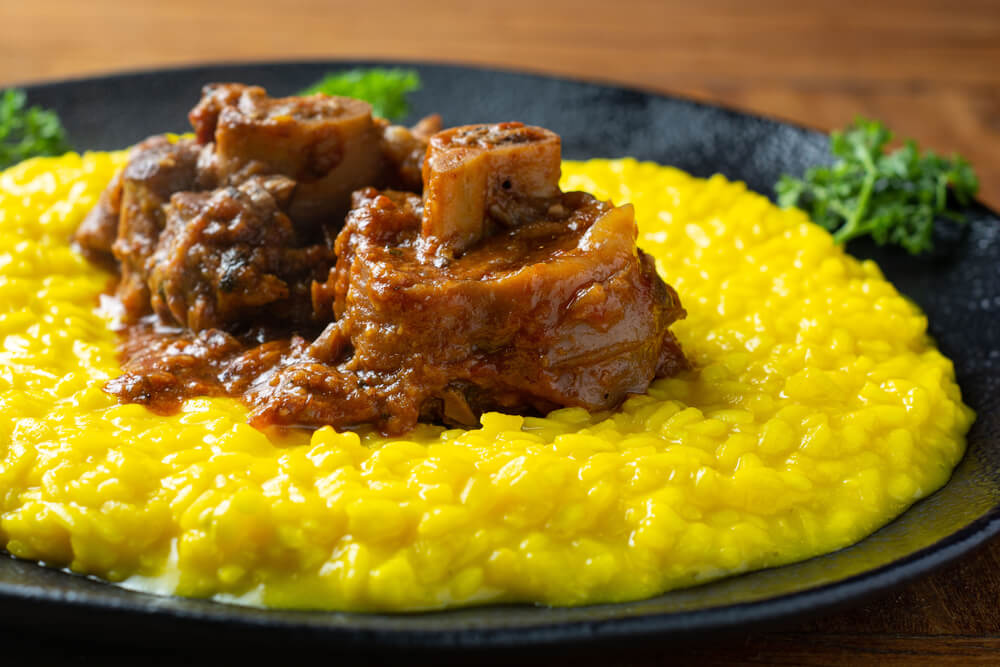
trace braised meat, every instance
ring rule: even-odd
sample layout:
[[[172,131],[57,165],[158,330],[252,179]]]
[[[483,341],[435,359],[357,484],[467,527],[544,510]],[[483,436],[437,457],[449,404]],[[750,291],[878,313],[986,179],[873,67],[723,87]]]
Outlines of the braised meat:
[[[282,368],[250,392],[257,423],[325,423],[343,426],[373,420],[387,433],[406,432],[422,417],[465,426],[475,425],[478,414],[489,409],[542,412],[566,405],[598,410],[615,406],[629,393],[644,392],[655,375],[672,375],[687,366],[669,325],[685,314],[675,292],[658,277],[652,259],[635,246],[637,232],[632,206],[615,207],[586,194],[559,192],[560,141],[554,133],[516,123],[448,129],[432,138],[424,168],[424,196],[369,188],[355,193],[352,210],[336,244],[338,262],[327,283],[314,286],[314,306],[319,313],[331,304],[335,321],[309,350],[309,360]],[[337,365],[337,391],[324,391],[324,374],[316,361]],[[340,377],[362,377],[362,383],[348,386]],[[372,407],[358,415],[356,404]]]
[[[282,174],[297,181],[288,211],[297,224],[315,224],[345,214],[353,190],[382,180],[383,157],[380,149],[381,129],[372,119],[370,105],[359,100],[321,95],[303,97],[269,98],[263,88],[236,84],[206,86],[202,101],[189,113],[198,141],[210,146],[200,164],[206,184],[233,184],[252,174]]]
[[[117,294],[129,314],[137,315],[150,311],[150,294],[147,281],[150,267],[148,263],[155,250],[166,221],[164,205],[174,193],[191,189],[195,183],[197,159],[200,147],[191,140],[185,139],[174,142],[164,136],[157,136],[142,142],[132,152],[128,163],[123,172],[121,199],[116,239],[112,246],[113,255],[120,263],[121,278]]]
[[[651,258],[635,248],[636,228],[631,206],[614,207],[583,193],[560,194],[547,200],[546,215],[483,239],[459,257],[443,262],[423,255],[422,228],[428,228],[428,209],[416,195],[369,188],[355,194],[355,205],[337,241],[338,262],[327,285],[317,287],[315,295],[332,295],[335,323],[311,346],[310,359],[337,364],[338,376],[358,376],[365,381],[346,395],[364,395],[374,407],[363,421],[375,420],[386,433],[409,431],[421,417],[471,427],[484,410],[543,412],[562,406],[580,406],[592,410],[614,407],[629,393],[643,393],[655,375],[672,375],[687,366],[678,344],[667,327],[684,314],[675,292],[658,278]],[[311,423],[347,426],[356,423],[355,401],[344,401],[342,381],[335,393],[322,390],[323,377],[316,367],[292,364],[252,391],[257,423]]]
[[[332,240],[341,227],[353,189],[374,184],[420,190],[420,173],[429,135],[440,128],[440,117],[430,116],[410,130],[372,117],[369,105],[359,100],[325,96],[270,98],[262,88],[235,84],[206,85],[202,99],[189,115],[196,137],[174,141],[164,136],[151,137],[134,148],[124,171],[115,177],[75,234],[76,245],[92,260],[120,264],[121,278],[117,293],[131,322],[154,310],[166,319],[191,328],[230,327],[244,323],[252,313],[265,306],[294,326],[312,321],[307,297],[313,275],[324,276],[332,264]],[[239,249],[217,239],[218,225],[206,224],[208,213],[198,214],[195,209],[214,206],[216,215],[228,216],[222,201],[230,202],[230,213],[249,201],[247,187],[259,192],[264,177],[281,177],[281,220],[275,229],[250,229],[255,225],[270,225],[278,211],[247,210],[228,224]],[[173,220],[169,238],[159,247],[168,220]],[[246,238],[260,245],[247,256]],[[303,262],[316,262],[308,271],[300,266]],[[207,275],[228,270],[225,278]],[[187,193],[175,202],[170,201],[176,193]],[[274,245],[276,233],[283,239]]]
[[[85,217],[73,236],[77,248],[87,257],[93,261],[108,264],[114,261],[112,247],[117,237],[122,193],[122,172],[118,171],[102,193],[97,204]]]
[[[654,377],[676,374],[688,365],[668,326],[685,315],[676,293],[658,277],[652,259],[635,247],[637,232],[631,205],[617,207],[584,193],[560,191],[561,141],[554,132],[517,123],[466,126],[440,131],[440,117],[430,116],[409,130],[372,117],[367,103],[322,95],[273,99],[257,86],[211,85],[189,116],[197,136],[176,141],[155,136],[135,148],[126,167],[76,233],[77,245],[94,258],[113,256],[122,273],[117,293],[130,317],[123,333],[123,374],[105,387],[120,399],[168,412],[193,395],[231,395],[244,399],[255,425],[352,427],[371,423],[387,434],[401,434],[425,420],[472,427],[485,410],[541,413],[564,405],[604,410],[647,388]]]
[[[413,128],[391,125],[383,119],[373,118],[369,104],[359,100],[321,95],[303,97],[269,98],[263,88],[238,84],[206,85],[201,102],[189,114],[198,141],[206,146],[199,165],[201,184],[206,187],[237,183],[254,174],[282,174],[297,182],[288,210],[297,224],[316,224],[343,217],[347,210],[352,190],[369,185],[382,185],[417,191],[421,188],[421,168],[429,137],[440,129],[440,117],[436,115],[425,118]]]
[[[313,320],[310,287],[313,280],[323,278],[336,261],[333,249],[326,243],[303,245],[291,220],[280,208],[288,202],[296,183],[282,176],[250,177],[237,187],[230,186],[210,192],[182,192],[174,194],[166,208],[166,223],[153,256],[148,280],[153,310],[166,322],[173,322],[195,331],[214,328],[232,329],[240,325],[252,325],[262,319],[277,318],[292,326],[308,326]]]

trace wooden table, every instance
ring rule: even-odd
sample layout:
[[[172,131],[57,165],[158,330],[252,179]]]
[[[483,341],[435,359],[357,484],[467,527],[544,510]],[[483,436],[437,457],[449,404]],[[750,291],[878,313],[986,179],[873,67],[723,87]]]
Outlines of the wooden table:
[[[376,2],[189,0],[118,2],[111,0],[0,0],[0,86],[109,71],[199,62],[347,57],[426,60],[496,65],[610,80],[701,98],[827,129],[844,125],[858,114],[881,118],[897,131],[941,152],[958,151],[971,160],[981,176],[983,201],[1000,208],[1000,0],[839,0],[835,2],[715,0],[696,2],[649,0],[510,0],[480,3],[473,0],[383,0]],[[915,661],[1000,664],[1000,542],[995,542],[975,555],[886,597],[851,610],[765,632],[728,638],[711,646],[651,646],[580,660],[585,663],[651,664],[670,658],[702,663],[911,664]]]

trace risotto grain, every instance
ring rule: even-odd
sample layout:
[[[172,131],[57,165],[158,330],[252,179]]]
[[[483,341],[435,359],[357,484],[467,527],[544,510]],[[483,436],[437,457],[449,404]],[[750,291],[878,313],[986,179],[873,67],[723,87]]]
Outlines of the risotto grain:
[[[799,560],[856,542],[944,483],[962,454],[972,412],[962,404],[951,364],[928,339],[925,316],[884,279],[875,263],[850,258],[800,212],[779,210],[764,198],[718,176],[703,181],[671,168],[628,160],[564,163],[563,187],[635,204],[642,248],[656,256],[660,273],[680,294],[689,316],[673,328],[697,370],[656,383],[612,413],[565,409],[537,418],[488,413],[477,430],[462,431],[424,425],[404,438],[385,439],[372,432],[303,431],[271,437],[245,424],[245,408],[231,399],[191,399],[174,417],[155,416],[140,405],[117,405],[100,387],[119,372],[109,312],[96,308],[110,277],[75,254],[66,241],[125,157],[122,152],[30,160],[0,174],[0,545],[14,555],[148,590],[285,607],[361,610],[414,610],[492,601],[529,601],[559,605],[635,599],[726,575]]]

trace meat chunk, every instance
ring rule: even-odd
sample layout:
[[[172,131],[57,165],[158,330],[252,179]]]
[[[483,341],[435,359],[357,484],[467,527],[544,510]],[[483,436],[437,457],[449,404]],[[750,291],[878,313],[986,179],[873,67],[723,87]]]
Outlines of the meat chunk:
[[[120,206],[116,239],[111,248],[115,258],[120,262],[121,278],[117,293],[127,313],[135,317],[149,311],[150,296],[147,284],[150,267],[149,263],[165,224],[164,205],[173,193],[191,189],[196,181],[196,166],[200,147],[191,139],[182,139],[175,142],[165,136],[155,136],[134,147],[121,178]],[[114,212],[110,206],[107,211]]]
[[[238,84],[212,84],[204,88],[202,99],[189,116],[199,142],[207,146],[202,157],[203,185],[236,184],[249,175],[265,173],[283,174],[304,184],[297,192],[292,212],[297,220],[319,219],[330,213],[344,217],[351,190],[368,185],[384,186],[420,192],[422,185],[421,171],[430,136],[441,130],[441,117],[436,114],[428,116],[411,128],[391,124],[384,119],[371,117],[369,105],[358,100],[320,95],[307,97],[269,98],[263,88]]]
[[[248,179],[237,187],[230,186],[206,193],[183,192],[174,194],[165,209],[166,223],[151,261],[148,283],[153,310],[166,322],[174,322],[193,331],[214,328],[227,328],[273,318],[292,326],[308,325],[312,320],[310,285],[314,279],[323,279],[335,261],[333,249],[324,243],[303,245],[291,220],[280,208],[287,203],[295,184],[283,176],[256,177]]]
[[[658,277],[651,258],[635,248],[636,230],[632,206],[615,207],[583,193],[558,194],[548,200],[545,216],[493,234],[446,262],[422,256],[420,241],[428,212],[416,194],[368,189],[355,194],[355,205],[337,241],[338,262],[321,294],[332,293],[335,322],[312,346],[310,364],[318,360],[335,367],[335,377],[351,375],[364,381],[352,393],[366,396],[384,433],[407,432],[421,417],[469,427],[481,412],[491,409],[543,412],[563,405],[596,410],[614,407],[630,393],[642,393],[655,376],[675,373],[687,366],[678,343],[667,327],[685,314],[675,292]],[[253,393],[256,423],[321,423],[349,427],[358,412],[345,410],[340,390],[319,392],[315,369],[293,364],[279,371]]]
[[[381,130],[372,119],[370,105],[360,100],[319,94],[305,97],[269,98],[263,88],[236,84],[216,84],[205,87],[202,101],[189,114],[199,142],[211,145],[202,158],[203,183],[236,184],[245,177],[256,174],[280,174],[296,180],[297,184],[289,205],[289,214],[299,225],[318,224],[332,218],[341,219],[348,208],[351,191],[380,181],[382,174]]]
[[[91,261],[106,264],[114,262],[112,248],[117,236],[123,186],[123,171],[118,171],[102,193],[96,206],[89,212],[75,232],[73,237],[76,245]]]

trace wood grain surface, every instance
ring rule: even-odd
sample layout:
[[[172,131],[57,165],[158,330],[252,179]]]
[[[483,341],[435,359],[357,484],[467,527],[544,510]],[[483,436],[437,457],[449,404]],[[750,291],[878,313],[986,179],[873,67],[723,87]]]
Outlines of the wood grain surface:
[[[360,2],[211,0],[132,1],[94,0],[0,0],[0,86],[120,70],[213,61],[282,60],[334,57],[402,59],[494,65],[614,81],[694,97],[827,129],[843,125],[859,114],[882,119],[899,133],[943,153],[958,151],[970,159],[981,177],[981,199],[1000,208],[1000,0],[839,0],[835,2],[715,0],[696,2],[646,0],[507,0],[500,2],[445,0]],[[995,542],[970,557],[883,598],[834,614],[773,629],[685,646],[650,644],[574,657],[581,664],[645,665],[666,662],[713,664],[1000,664],[1000,542]]]

